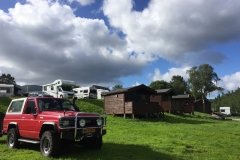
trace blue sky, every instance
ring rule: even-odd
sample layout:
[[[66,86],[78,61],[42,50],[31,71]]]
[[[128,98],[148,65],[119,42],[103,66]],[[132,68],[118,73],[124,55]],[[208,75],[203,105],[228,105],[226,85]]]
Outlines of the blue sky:
[[[236,90],[240,85],[240,67],[239,63],[240,57],[240,0],[225,1],[211,0],[186,1],[168,0],[124,0],[118,1],[112,0],[12,0],[0,0],[0,73],[10,73],[20,85],[29,84],[36,84],[41,85],[52,82],[58,78],[73,80],[80,86],[86,86],[94,84],[110,87],[120,84],[126,87],[141,84],[149,85],[153,80],[161,80],[170,81],[173,75],[181,75],[187,80],[188,76],[185,71],[192,67],[207,63],[214,67],[215,71],[222,80],[219,85],[227,91]]]

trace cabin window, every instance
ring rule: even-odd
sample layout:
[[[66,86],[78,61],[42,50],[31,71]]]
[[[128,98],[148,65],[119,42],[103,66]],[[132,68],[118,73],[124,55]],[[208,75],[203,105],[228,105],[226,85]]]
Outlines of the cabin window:
[[[44,91],[47,91],[47,86],[44,86]]]
[[[51,86],[51,90],[54,90],[53,87],[54,86]]]
[[[84,93],[88,93],[88,90],[84,90],[83,94]]]

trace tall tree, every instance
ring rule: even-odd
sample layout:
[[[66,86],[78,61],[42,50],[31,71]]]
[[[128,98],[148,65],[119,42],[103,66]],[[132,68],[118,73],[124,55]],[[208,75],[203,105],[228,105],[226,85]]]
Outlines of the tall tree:
[[[217,82],[221,80],[218,76],[217,73],[214,72],[214,68],[208,64],[203,64],[197,67],[196,66],[192,67],[189,71],[188,69],[187,72],[189,75],[188,84],[189,82],[190,89],[194,97],[196,97],[196,95],[199,91],[201,93],[203,102],[203,112],[205,112],[205,103],[204,101],[207,95],[214,91],[223,91],[223,88],[217,86]]]
[[[122,85],[116,85],[111,89],[113,90],[122,89],[123,88]]]
[[[152,82],[151,82],[149,86],[151,88],[156,90],[159,89],[163,89],[172,88],[172,86],[170,85],[171,84],[163,80],[157,80]]]
[[[184,80],[182,76],[178,75],[173,75],[175,76],[172,76],[170,83],[170,84],[173,88],[176,93],[179,94],[185,94],[183,93],[188,92],[187,85],[186,81]]]
[[[7,74],[2,74],[0,77],[0,83],[7,84],[14,84],[15,85],[16,84],[15,79],[15,78],[10,75],[12,74],[9,74],[5,75]]]

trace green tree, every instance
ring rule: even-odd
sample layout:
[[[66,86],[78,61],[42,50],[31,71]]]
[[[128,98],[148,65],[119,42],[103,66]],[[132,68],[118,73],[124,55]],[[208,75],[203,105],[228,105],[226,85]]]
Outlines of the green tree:
[[[197,67],[195,66],[193,67],[189,70],[187,70],[188,75],[189,73],[189,77],[188,81],[190,89],[195,98],[198,92],[201,93],[202,98],[203,102],[203,112],[205,112],[205,105],[204,101],[207,95],[214,91],[223,91],[223,88],[217,86],[217,82],[221,80],[218,76],[217,73],[214,72],[214,68],[208,64],[203,64]]]
[[[15,79],[15,78],[10,75],[12,74],[9,74],[5,75],[7,74],[2,74],[0,77],[0,83],[5,84],[14,84],[15,85],[16,84]]]
[[[151,82],[149,86],[151,88],[156,90],[159,89],[163,89],[172,88],[172,86],[170,85],[171,84],[163,80],[157,80],[152,82]]]
[[[111,89],[113,90],[122,89],[123,88],[122,85],[116,85]]]
[[[186,81],[184,80],[182,76],[178,75],[173,75],[175,76],[172,76],[170,83],[170,84],[173,88],[176,93],[179,94],[184,94],[184,92],[188,92],[187,85]]]

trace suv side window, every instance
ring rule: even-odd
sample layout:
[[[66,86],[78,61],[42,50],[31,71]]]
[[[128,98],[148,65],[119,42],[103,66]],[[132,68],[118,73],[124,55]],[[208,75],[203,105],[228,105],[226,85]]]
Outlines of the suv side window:
[[[25,113],[28,114],[32,114],[36,113],[36,108],[35,101],[33,100],[29,100],[27,103],[27,107]]]
[[[20,101],[13,101],[11,104],[11,105],[8,110],[8,113],[21,113],[21,112],[23,105],[24,101],[22,100]]]

